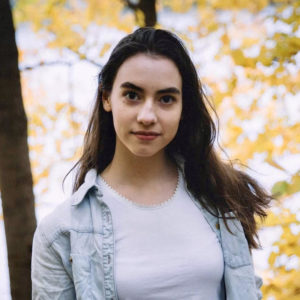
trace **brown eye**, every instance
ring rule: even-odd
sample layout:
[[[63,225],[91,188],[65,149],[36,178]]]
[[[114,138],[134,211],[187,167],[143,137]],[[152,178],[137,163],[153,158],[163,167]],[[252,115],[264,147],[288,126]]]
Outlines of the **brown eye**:
[[[130,100],[134,101],[138,100],[138,96],[137,93],[133,92],[134,91],[130,91],[125,93],[125,97]]]
[[[160,99],[161,103],[166,104],[170,104],[174,102],[175,102],[175,98],[171,96],[167,95],[168,96],[164,96]]]

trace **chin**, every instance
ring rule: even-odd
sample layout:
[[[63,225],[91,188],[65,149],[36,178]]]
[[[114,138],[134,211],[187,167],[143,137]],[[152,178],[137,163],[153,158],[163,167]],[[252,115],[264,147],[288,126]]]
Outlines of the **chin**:
[[[142,151],[142,149],[138,151],[132,151],[132,154],[138,157],[142,157],[147,158],[155,156],[157,153],[158,155],[158,151],[149,151],[149,149],[143,149]]]
[[[147,158],[152,157],[157,153],[142,152],[138,152],[137,153],[133,153],[136,157]]]

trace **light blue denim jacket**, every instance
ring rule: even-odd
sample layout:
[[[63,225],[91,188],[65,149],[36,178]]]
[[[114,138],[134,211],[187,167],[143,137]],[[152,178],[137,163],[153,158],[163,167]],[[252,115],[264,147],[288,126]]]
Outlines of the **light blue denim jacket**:
[[[32,266],[32,282],[33,292],[32,299],[54,300],[58,299],[69,300],[73,299],[84,300],[98,299],[96,300],[118,300],[114,278],[114,233],[111,213],[96,182],[97,174],[92,168],[87,174],[84,182],[80,187],[70,198],[60,205],[48,216],[42,220],[35,233],[33,243]],[[242,227],[237,219],[228,220],[228,224],[234,235],[230,234],[226,228],[224,222],[207,212],[199,203],[195,202],[218,237],[223,251],[224,263],[224,278],[227,300],[255,300],[263,298],[260,291],[262,279],[254,275],[252,259]]]

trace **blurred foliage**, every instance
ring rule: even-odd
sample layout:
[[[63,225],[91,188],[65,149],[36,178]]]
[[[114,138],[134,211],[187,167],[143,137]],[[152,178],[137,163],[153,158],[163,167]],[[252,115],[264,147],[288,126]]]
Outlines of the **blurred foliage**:
[[[181,32],[175,25],[165,28],[175,32],[182,37],[195,57],[200,57],[196,64],[209,95],[213,100],[220,116],[222,144],[233,159],[238,159],[245,165],[259,155],[264,163],[283,173],[287,179],[274,183],[272,191],[277,200],[266,221],[262,226],[271,227],[282,226],[282,234],[269,258],[270,269],[265,273],[264,299],[291,300],[300,298],[300,234],[291,229],[300,224],[295,211],[291,212],[285,206],[286,201],[293,197],[299,197],[300,187],[300,168],[293,173],[280,162],[283,157],[299,154],[300,146],[300,121],[291,119],[288,102],[299,101],[300,83],[300,1],[279,0],[161,0],[157,2],[157,11],[164,19],[164,13],[171,12],[179,14],[194,12],[194,22]],[[14,8],[14,16],[20,26],[25,22],[31,24],[33,30],[42,36],[46,32],[51,34],[47,46],[56,49],[67,49],[77,55],[78,60],[88,60],[88,50],[97,43],[87,41],[87,32],[91,25],[113,27],[125,33],[131,32],[135,27],[137,20],[130,9],[126,7],[125,1],[117,0],[18,0]],[[57,102],[51,106],[40,104],[38,99],[45,96],[46,91],[33,92],[24,74],[23,85],[25,103],[30,122],[29,131],[29,140],[35,184],[48,176],[52,165],[56,159],[75,161],[79,157],[81,140],[84,130],[82,120],[87,118],[87,113],[73,106],[71,101]],[[210,45],[212,38],[218,36],[219,46],[214,55],[214,62],[226,68],[226,75],[218,76],[212,72],[202,72],[205,61],[201,56]],[[105,43],[98,49],[99,57],[103,57],[111,50],[112,44]],[[47,160],[49,147],[54,147],[57,156]],[[27,56],[20,48],[20,60]],[[254,134],[249,133],[253,127],[258,128]],[[69,140],[79,140],[69,146]],[[144,16],[137,16],[141,21]],[[159,22],[157,28],[163,27]],[[67,151],[61,150],[68,147]],[[43,191],[47,189],[45,184]]]

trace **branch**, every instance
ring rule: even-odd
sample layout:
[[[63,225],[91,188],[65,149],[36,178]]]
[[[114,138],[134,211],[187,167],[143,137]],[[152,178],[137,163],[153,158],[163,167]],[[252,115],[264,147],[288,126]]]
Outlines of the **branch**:
[[[140,3],[133,4],[135,3],[133,3],[129,0],[123,0],[123,1],[127,7],[134,10],[134,11],[138,9],[140,5],[138,4]]]
[[[64,61],[55,61],[51,62],[40,62],[34,65],[28,66],[26,66],[19,68],[20,72],[33,70],[34,69],[41,67],[47,66],[62,65],[69,66],[69,67],[73,65],[75,63],[72,63]],[[95,62],[95,61],[86,58],[82,59],[102,69],[103,66],[102,65]]]
[[[35,69],[41,67],[46,66],[61,65],[65,65],[69,66],[73,65],[71,63],[60,61],[62,62],[56,61],[54,62],[41,62],[34,65],[21,67],[19,69],[21,72]]]

